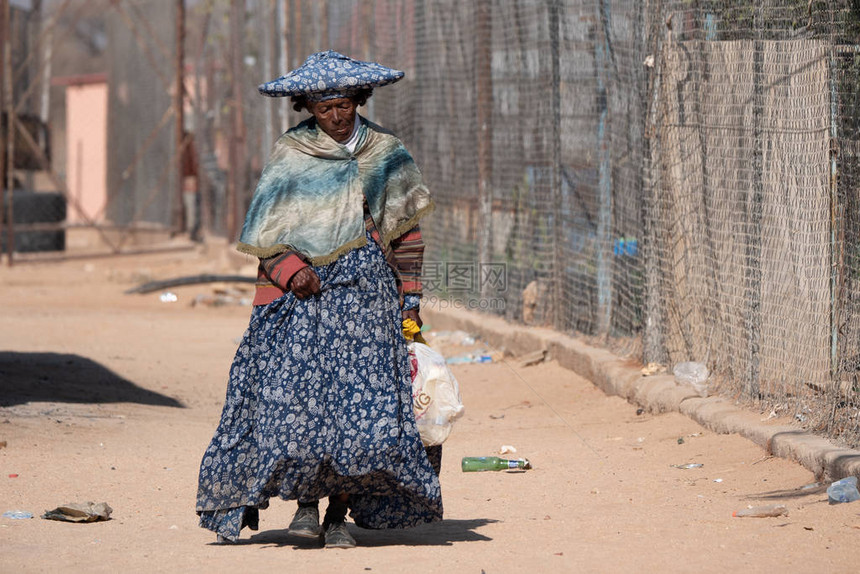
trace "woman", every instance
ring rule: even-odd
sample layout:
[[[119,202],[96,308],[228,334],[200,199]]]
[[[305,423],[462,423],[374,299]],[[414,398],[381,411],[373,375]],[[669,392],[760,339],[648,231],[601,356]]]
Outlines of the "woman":
[[[324,537],[326,547],[350,548],[356,544],[345,524],[347,509],[358,526],[369,528],[403,528],[442,519],[442,506],[438,475],[442,448],[423,448],[413,419],[409,365],[400,322],[407,317],[419,322],[420,276],[423,245],[417,221],[433,207],[429,194],[410,155],[394,135],[356,114],[375,87],[398,81],[404,73],[329,51],[312,55],[300,68],[259,88],[263,95],[292,97],[295,109],[307,108],[312,117],[280,136],[250,204],[238,249],[260,258],[257,289],[250,323],[234,360],[220,424],[201,464],[197,505],[201,525],[216,532],[220,542],[235,541],[244,525],[256,530],[259,512],[272,496],[297,500],[299,506],[288,532],[303,537]],[[329,501],[322,528],[319,523],[318,501],[327,496]]]

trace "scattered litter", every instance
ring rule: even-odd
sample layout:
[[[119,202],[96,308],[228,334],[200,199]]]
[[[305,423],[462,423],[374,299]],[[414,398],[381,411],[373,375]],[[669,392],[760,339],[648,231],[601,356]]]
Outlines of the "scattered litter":
[[[160,301],[164,303],[168,303],[177,302],[178,298],[176,294],[168,291],[162,293],[159,297]]]
[[[803,526],[804,530],[811,531],[815,530],[814,529],[813,527],[809,527]]]
[[[681,469],[687,469],[700,468],[704,466],[702,463],[689,463],[685,464],[677,465],[674,464],[669,466],[671,467]]]
[[[594,488],[589,492],[592,494],[599,494],[600,492],[598,488]]]
[[[721,478],[716,478],[718,479],[714,479],[713,482],[718,483],[722,483],[723,481],[723,479]]]
[[[732,517],[771,517],[788,516],[789,512],[786,506],[781,504],[774,505],[770,505],[753,507],[752,506],[733,512]]]
[[[517,450],[514,446],[510,445],[502,445],[499,450],[499,454],[504,454],[515,453],[518,451]]]
[[[6,448],[8,445],[7,446],[7,441],[0,441],[0,449]]]
[[[645,409],[640,407],[636,411],[636,415],[641,415],[645,413]]]
[[[799,487],[799,490],[810,490],[814,489],[819,488],[824,485],[823,484],[819,482],[815,482]]]
[[[26,519],[33,519],[33,514],[29,512],[20,510],[16,510],[14,511],[8,511],[3,513],[3,517],[17,520]]]
[[[856,476],[850,476],[834,482],[827,488],[828,499],[830,504],[849,503],[860,499],[860,493],[857,486],[858,480]]]
[[[681,445],[685,443],[685,441],[683,437],[679,437],[677,440],[677,444]]]
[[[778,416],[775,410],[772,410],[768,415],[767,417],[760,419],[763,422],[767,421]]]
[[[176,525],[172,525],[168,528],[171,530],[178,530],[178,526]]]
[[[651,362],[641,369],[641,374],[644,376],[652,376],[666,371],[666,367],[658,363]]]
[[[460,364],[483,363],[493,363],[493,356],[486,354],[467,354],[448,358],[446,360],[446,364]]]
[[[46,512],[40,517],[44,519],[71,522],[93,522],[101,520],[109,520],[113,510],[105,501],[97,504],[90,502],[84,502],[82,503],[70,503]]]
[[[191,301],[191,306],[195,307],[199,305],[203,305],[213,307],[238,306],[251,306],[253,301],[252,297],[244,296],[240,296],[229,294],[199,294]]]
[[[432,337],[436,345],[448,344],[461,345],[468,345],[475,344],[478,338],[464,331],[457,331],[440,331],[432,334]]]
[[[547,349],[543,349],[530,353],[520,358],[520,362],[519,365],[521,368],[531,366],[538,364],[542,362],[546,359],[547,353]]]
[[[18,478],[19,475],[15,473],[13,473],[8,475],[9,478]]]
[[[678,384],[683,384],[692,386],[701,397],[708,397],[708,383],[709,373],[707,368],[704,364],[695,362],[683,362],[675,365],[673,371],[675,379]]]
[[[491,414],[490,413],[489,418],[494,419],[502,419],[506,416],[504,414],[498,415]]]

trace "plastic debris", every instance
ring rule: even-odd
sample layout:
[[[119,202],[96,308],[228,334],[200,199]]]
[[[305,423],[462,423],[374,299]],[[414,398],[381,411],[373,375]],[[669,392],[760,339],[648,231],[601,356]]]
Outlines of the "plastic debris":
[[[777,505],[772,505],[749,507],[733,512],[732,517],[769,517],[788,516],[789,512],[786,506],[781,504],[775,504]]]
[[[33,519],[33,514],[27,511],[16,510],[14,511],[7,511],[3,513],[3,517],[17,520],[26,519]]]
[[[41,517],[43,519],[63,521],[68,522],[93,522],[103,520],[109,520],[113,509],[105,502],[98,503],[88,502],[81,503],[70,503],[45,512]]]
[[[641,369],[641,374],[644,376],[652,376],[661,373],[665,372],[666,368],[665,366],[655,362],[651,362]]]
[[[857,476],[850,476],[834,482],[827,488],[828,499],[830,504],[849,503],[860,499],[860,492],[857,487],[858,481]]]
[[[446,358],[446,364],[461,364],[484,363],[493,363],[493,356],[486,354],[467,354]]]
[[[517,450],[514,446],[510,445],[502,445],[499,450],[499,454],[504,454],[515,453],[518,451]]]
[[[159,297],[160,301],[164,303],[169,303],[178,301],[178,298],[176,294],[168,291],[162,293]]]
[[[674,376],[677,383],[692,386],[695,391],[702,397],[708,397],[708,384],[709,372],[707,368],[704,364],[695,362],[683,362],[675,365],[673,369]]]
[[[687,469],[700,468],[704,466],[702,463],[689,463],[685,464],[677,465],[674,464],[669,466],[671,467],[681,469]]]

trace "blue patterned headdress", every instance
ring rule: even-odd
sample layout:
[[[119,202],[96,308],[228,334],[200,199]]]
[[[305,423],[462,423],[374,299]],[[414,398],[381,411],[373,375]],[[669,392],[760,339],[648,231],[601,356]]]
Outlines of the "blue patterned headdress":
[[[394,83],[404,77],[404,72],[386,67],[376,63],[356,60],[330,50],[310,55],[302,66],[277,79],[260,85],[258,89],[261,94],[274,97],[297,96],[304,96],[310,100],[317,101],[350,96],[362,90]]]

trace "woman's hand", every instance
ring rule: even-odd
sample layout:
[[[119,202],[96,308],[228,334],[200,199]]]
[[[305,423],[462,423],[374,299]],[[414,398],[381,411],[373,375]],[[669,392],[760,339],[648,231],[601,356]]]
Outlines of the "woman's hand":
[[[320,293],[320,284],[319,277],[311,267],[304,267],[296,273],[291,279],[288,286],[298,299],[304,299]]]
[[[402,310],[402,320],[413,319],[420,328],[424,324],[420,317],[418,309],[411,309],[407,310]]]

